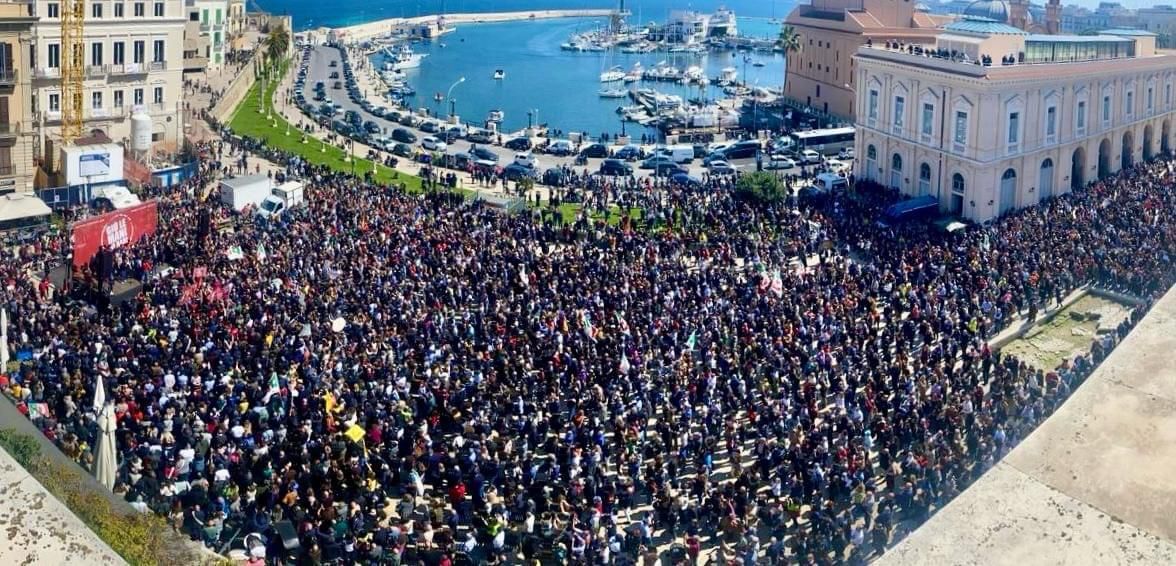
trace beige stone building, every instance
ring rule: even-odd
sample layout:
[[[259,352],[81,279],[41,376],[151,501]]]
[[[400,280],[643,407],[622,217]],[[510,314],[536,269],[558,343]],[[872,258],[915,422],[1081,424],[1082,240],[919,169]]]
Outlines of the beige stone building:
[[[29,191],[33,189],[34,161],[33,144],[35,125],[29,102],[31,97],[30,74],[27,65],[33,34],[34,19],[29,3],[5,1],[0,3],[0,193]]]
[[[156,151],[172,151],[178,148],[182,134],[181,118],[184,29],[187,16],[183,0],[91,0],[86,3],[83,40],[86,69],[83,100],[83,130],[87,133],[98,130],[118,143],[130,139],[130,114],[138,108],[152,118],[152,141]],[[38,19],[34,26],[36,41],[33,62],[34,113],[44,124],[44,135],[53,140],[60,132],[62,103],[61,92],[61,67],[64,54],[61,43],[61,3],[56,0],[36,0],[32,8]]]
[[[811,0],[811,3],[801,3],[791,12],[786,21],[799,35],[801,46],[799,51],[788,55],[784,96],[796,102],[834,116],[853,119],[855,78],[853,54],[866,42],[881,43],[888,41],[923,44],[934,42],[938,26],[950,20],[951,16],[935,15],[916,10],[916,3],[912,1],[874,0]]]
[[[923,53],[886,49],[878,44],[860,49],[855,57],[857,126],[855,175],[915,195],[932,195],[939,199],[941,209],[980,222],[1079,187],[1162,152],[1170,152],[1174,144],[1176,55],[1156,50],[1154,34],[1138,30],[1109,30],[1094,36],[1031,35],[1000,22],[963,20],[946,26],[936,40],[937,51]]]

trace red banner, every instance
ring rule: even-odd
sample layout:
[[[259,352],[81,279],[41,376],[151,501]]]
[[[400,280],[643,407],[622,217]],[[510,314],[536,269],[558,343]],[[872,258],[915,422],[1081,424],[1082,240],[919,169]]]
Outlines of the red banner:
[[[76,223],[71,227],[71,235],[73,250],[73,266],[84,266],[104,247],[115,249],[136,243],[142,238],[155,233],[158,219],[156,201],[149,201],[142,204],[92,217]]]

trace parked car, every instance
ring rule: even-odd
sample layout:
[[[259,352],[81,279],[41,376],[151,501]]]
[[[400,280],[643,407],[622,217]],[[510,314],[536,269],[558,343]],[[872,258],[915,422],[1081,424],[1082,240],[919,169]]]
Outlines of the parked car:
[[[538,162],[534,155],[531,151],[523,151],[515,154],[514,159],[514,163],[530,168],[537,168]]]
[[[851,168],[851,165],[847,162],[836,159],[826,159],[824,163],[825,168],[834,173],[839,174],[847,174]]]
[[[723,150],[726,160],[743,159],[755,157],[762,149],[761,143],[756,140],[744,140],[735,143],[735,144]]]
[[[425,136],[421,141],[421,145],[424,149],[432,151],[445,151],[447,148],[447,143],[434,136]]]
[[[614,153],[614,158],[630,161],[640,159],[644,157],[644,153],[640,147],[634,144],[630,144],[623,147]]]
[[[368,120],[364,124],[364,129],[367,133],[372,134],[377,134],[381,132],[381,127],[373,121]]]
[[[601,158],[608,157],[608,148],[604,144],[598,143],[594,143],[581,149],[579,155],[583,157],[592,158]]]
[[[851,147],[847,147],[842,149],[838,154],[838,158],[844,160],[853,159],[855,150]]]
[[[491,143],[492,139],[490,131],[485,130],[475,129],[471,129],[468,133],[466,137],[467,140],[474,143]]]
[[[528,167],[516,162],[508,165],[504,167],[502,172],[503,178],[509,181],[518,181],[526,178],[533,179],[537,179],[538,175],[534,168]]]
[[[712,161],[709,166],[709,172],[713,175],[723,175],[734,174],[736,171],[734,167],[727,161]]]
[[[468,152],[478,160],[490,161],[496,164],[499,160],[499,156],[495,153],[485,147],[474,144],[472,144]]]
[[[532,149],[532,143],[530,139],[525,137],[518,137],[511,139],[504,143],[505,148],[517,151],[526,151]]]
[[[335,81],[332,85],[332,89],[341,89],[343,84],[339,81]]]
[[[819,152],[810,149],[806,149],[800,152],[801,157],[804,163],[809,164],[818,164],[822,162],[823,158]]]
[[[338,71],[332,71],[329,76],[329,79],[338,79],[340,75]]]
[[[629,164],[617,159],[606,159],[600,164],[599,172],[601,175],[612,176],[631,176],[633,173],[633,169]]]
[[[670,176],[671,182],[686,187],[699,188],[703,186],[702,180],[687,173],[678,173]]]
[[[797,163],[789,157],[778,154],[773,154],[764,163],[764,168],[771,170],[784,170],[796,167]]]
[[[659,166],[668,164],[669,165],[676,165],[673,159],[667,155],[656,155],[643,161],[640,165],[640,169],[655,169]]]
[[[398,120],[401,125],[405,126],[412,127],[419,123],[419,119],[410,113],[406,113]]]
[[[392,131],[391,137],[394,140],[401,143],[410,144],[415,143],[417,139],[416,135],[409,131],[403,128],[397,128]]]
[[[567,140],[553,140],[546,150],[550,155],[563,156],[572,155],[574,148],[571,142]]]
[[[423,121],[418,127],[422,132],[431,134],[438,132],[440,128],[436,122],[428,121]]]
[[[333,60],[329,63],[329,67],[336,67],[338,66],[338,62],[337,60]]]
[[[397,143],[391,150],[393,154],[399,156],[409,158],[413,156],[414,152],[411,146],[410,146],[405,143]]]
[[[668,178],[680,174],[689,174],[688,170],[675,163],[660,163],[654,168],[653,175],[656,177],[663,177]]]

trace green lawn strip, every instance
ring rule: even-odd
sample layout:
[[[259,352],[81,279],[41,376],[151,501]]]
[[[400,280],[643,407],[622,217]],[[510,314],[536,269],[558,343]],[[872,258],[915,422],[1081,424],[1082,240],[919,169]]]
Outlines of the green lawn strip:
[[[420,192],[421,180],[414,176],[402,173],[381,164],[374,164],[371,160],[353,157],[354,163],[344,160],[349,156],[344,150],[305,134],[285,120],[282,116],[272,109],[273,94],[280,81],[267,81],[264,101],[259,101],[260,81],[254,84],[245,98],[235,111],[229,125],[235,133],[260,139],[268,146],[298,155],[310,163],[325,166],[340,172],[362,174],[374,171],[373,179],[380,184],[404,184],[409,192]],[[272,119],[267,119],[266,110],[271,111]],[[305,137],[307,143],[301,143]]]

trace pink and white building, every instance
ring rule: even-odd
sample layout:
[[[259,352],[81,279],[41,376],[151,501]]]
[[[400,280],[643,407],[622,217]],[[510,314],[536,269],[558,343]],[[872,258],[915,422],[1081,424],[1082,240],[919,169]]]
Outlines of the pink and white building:
[[[1164,152],[1176,145],[1172,123],[1176,120],[1176,54],[1155,49],[1155,35],[1141,30],[1109,30],[1093,36],[1035,35],[993,20],[966,18],[943,27],[933,46],[887,49],[885,45],[864,46],[855,54],[855,112],[857,125],[855,173],[858,179],[872,180],[911,195],[937,196],[942,210],[976,221],[984,221],[1069,191]]]

